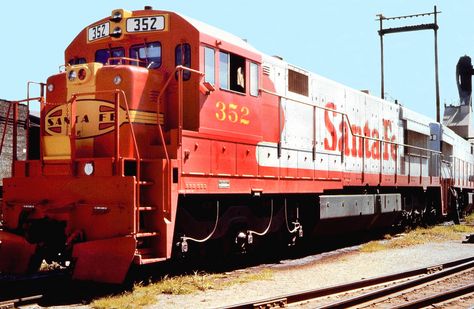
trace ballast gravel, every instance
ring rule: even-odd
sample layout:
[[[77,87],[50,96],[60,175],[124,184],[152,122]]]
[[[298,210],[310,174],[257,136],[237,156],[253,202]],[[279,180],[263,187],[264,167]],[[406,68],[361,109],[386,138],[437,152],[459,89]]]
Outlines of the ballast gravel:
[[[439,264],[453,260],[474,256],[474,244],[462,244],[461,240],[438,243],[430,243],[406,248],[386,250],[368,253],[358,251],[357,247],[343,249],[327,254],[323,254],[294,260],[282,261],[278,264],[262,265],[236,272],[258,272],[264,269],[271,269],[272,278],[268,280],[260,280],[242,284],[234,285],[221,289],[209,290],[188,295],[157,295],[157,302],[148,308],[218,308],[249,301],[253,301],[290,293],[330,286],[417,268]]]

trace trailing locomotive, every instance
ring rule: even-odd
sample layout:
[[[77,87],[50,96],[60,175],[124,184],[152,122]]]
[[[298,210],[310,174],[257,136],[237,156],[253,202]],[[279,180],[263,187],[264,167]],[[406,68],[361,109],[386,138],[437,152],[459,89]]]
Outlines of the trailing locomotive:
[[[455,214],[464,206],[474,185],[472,145],[452,130],[404,107],[347,87],[260,52],[243,40],[223,31],[173,12],[158,11],[147,7],[140,11],[113,10],[111,15],[83,29],[65,50],[65,70],[47,79],[41,102],[40,159],[15,160],[12,177],[4,180],[3,229],[0,233],[0,272],[23,273],[36,270],[43,259],[70,265],[75,279],[109,282],[122,282],[130,266],[159,262],[204,248],[219,251],[245,250],[263,240],[273,238],[292,244],[301,237],[389,226],[401,221]]]

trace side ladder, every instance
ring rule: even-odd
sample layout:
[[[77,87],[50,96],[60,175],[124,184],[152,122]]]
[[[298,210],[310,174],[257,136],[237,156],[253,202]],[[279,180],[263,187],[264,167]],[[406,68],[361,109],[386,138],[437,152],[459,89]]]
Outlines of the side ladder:
[[[163,167],[163,159],[141,159],[138,161],[132,160],[135,164],[137,170],[136,181],[136,193],[137,197],[136,212],[136,229],[137,249],[135,255],[135,264],[147,264],[162,261],[166,259],[166,255],[162,250],[162,242],[166,240],[163,234],[160,230],[163,225],[163,210],[166,200],[167,185],[165,179],[167,179],[167,174]]]

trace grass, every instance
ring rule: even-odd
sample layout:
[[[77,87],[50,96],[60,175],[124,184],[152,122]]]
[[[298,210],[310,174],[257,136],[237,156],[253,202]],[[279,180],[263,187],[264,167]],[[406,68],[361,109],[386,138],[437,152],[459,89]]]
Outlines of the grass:
[[[400,237],[393,238],[389,235],[386,235],[385,239],[368,242],[361,247],[360,251],[365,252],[372,252],[389,249],[402,248],[417,245],[433,242],[442,242],[452,240],[461,240],[465,234],[474,233],[474,227],[465,225],[452,225],[448,226],[437,226],[425,228],[419,227],[406,233]],[[474,216],[470,216],[472,220],[474,220]]]
[[[143,284],[136,284],[132,291],[126,292],[119,295],[108,296],[100,299],[95,300],[89,305],[93,308],[99,309],[112,308],[141,308],[148,305],[155,304],[158,294],[166,294],[179,295],[190,294],[202,291],[222,289],[232,285],[261,280],[271,280],[273,276],[272,270],[262,270],[262,271],[237,275],[213,274],[200,273],[196,272],[192,275],[188,275],[172,277],[165,277],[161,280],[155,283]]]

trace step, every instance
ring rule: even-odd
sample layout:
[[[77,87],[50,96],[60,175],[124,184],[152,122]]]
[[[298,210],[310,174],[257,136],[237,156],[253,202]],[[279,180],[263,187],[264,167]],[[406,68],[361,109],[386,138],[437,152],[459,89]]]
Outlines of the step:
[[[143,265],[155,263],[161,262],[167,260],[167,259],[163,257],[155,258],[147,258],[140,255],[135,255],[134,260],[135,264]]]
[[[141,180],[140,182],[139,180],[139,185],[142,186],[150,186],[154,184],[154,182],[152,181],[145,180]]]
[[[157,232],[140,232],[136,234],[136,237],[139,238],[154,237],[159,236],[159,233]]]
[[[137,248],[135,252],[136,255],[141,255],[143,257],[151,257],[153,253],[153,249],[151,248]]]
[[[166,258],[160,257],[156,257],[154,252],[152,248],[140,248],[135,251],[134,262],[141,265],[145,264],[149,264],[159,262],[166,260]]]
[[[140,206],[139,209],[139,211],[153,211],[157,210],[157,208],[153,206]]]

